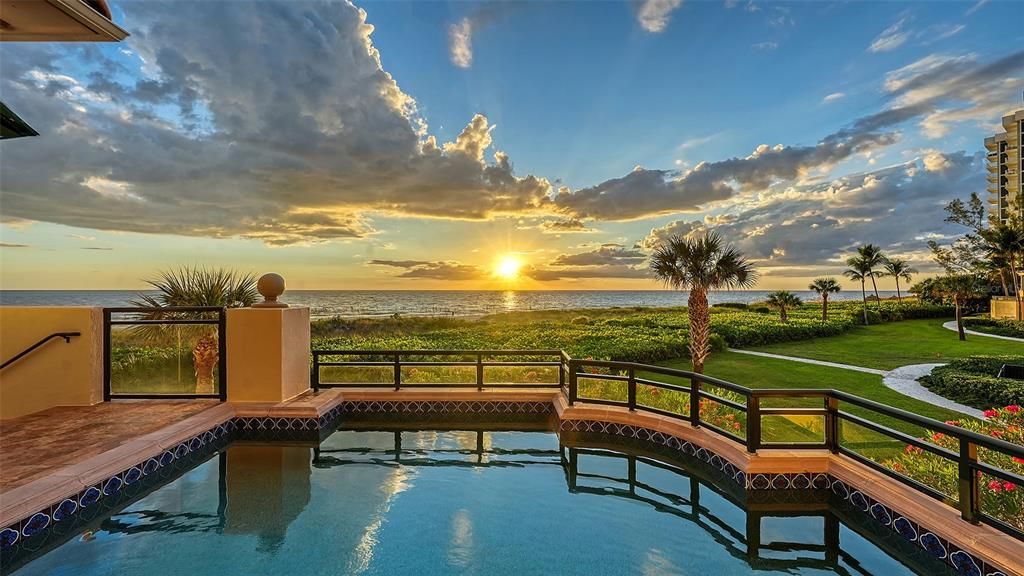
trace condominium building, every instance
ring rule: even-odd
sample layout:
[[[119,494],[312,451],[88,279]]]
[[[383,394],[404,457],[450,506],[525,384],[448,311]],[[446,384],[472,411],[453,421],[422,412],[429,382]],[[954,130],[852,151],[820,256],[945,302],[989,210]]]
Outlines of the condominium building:
[[[1004,132],[985,139],[984,143],[987,151],[987,159],[989,203],[989,213],[993,221],[1006,223],[1013,214],[1024,219],[1024,110],[1019,110],[1001,119]]]

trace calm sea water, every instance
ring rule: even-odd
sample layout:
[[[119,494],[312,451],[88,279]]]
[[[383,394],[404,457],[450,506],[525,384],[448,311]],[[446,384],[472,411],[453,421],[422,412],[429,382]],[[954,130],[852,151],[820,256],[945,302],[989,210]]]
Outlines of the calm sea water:
[[[422,316],[474,316],[498,312],[643,306],[648,307],[664,307],[685,305],[688,293],[664,290],[630,291],[373,291],[296,290],[285,293],[281,300],[293,305],[310,307],[312,316],[378,317],[396,314]],[[0,290],[0,306],[127,306],[138,293],[134,291],[111,290],[91,291],[32,291]],[[712,303],[733,302],[747,303],[764,300],[769,291],[722,291],[710,294],[709,299]],[[833,300],[860,298],[859,292],[851,291],[834,295]],[[797,295],[808,301],[818,298],[813,292],[797,291]],[[895,292],[881,291],[881,297],[894,296]]]

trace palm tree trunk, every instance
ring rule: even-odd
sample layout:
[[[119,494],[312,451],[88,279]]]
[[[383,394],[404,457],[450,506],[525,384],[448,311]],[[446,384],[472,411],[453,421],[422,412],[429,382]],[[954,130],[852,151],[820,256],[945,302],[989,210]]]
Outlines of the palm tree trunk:
[[[780,318],[782,323],[788,323],[788,321],[787,312],[785,307],[780,307]]]
[[[200,338],[193,350],[193,361],[196,379],[195,394],[214,394],[214,371],[219,361],[219,348],[216,336],[209,334]]]
[[[690,291],[688,299],[689,334],[689,348],[693,370],[697,373],[703,373],[704,363],[710,352],[710,321],[707,296],[705,287],[693,286]]]
[[[828,305],[828,298],[827,294],[823,294],[822,297],[823,301],[822,314],[822,321],[827,323],[828,319],[828,311],[827,313]]]
[[[959,297],[954,298],[955,311],[955,315],[956,319],[959,338],[960,341],[965,341],[966,337],[964,329],[962,320],[961,305]]]
[[[881,303],[877,287],[875,276],[873,272],[870,275],[872,282],[873,286],[873,290],[876,297],[876,302],[880,311],[881,309]]]
[[[898,299],[898,303],[901,305],[902,304],[902,300],[899,283],[899,276],[895,277],[896,286]]]
[[[866,296],[866,288],[865,281],[862,277],[862,294],[863,310],[864,324],[867,325],[869,324],[867,303]]]
[[[1014,259],[1013,254],[1011,254],[1009,260],[1011,275],[1011,280],[1013,283],[1015,291],[1016,307],[1015,315],[1017,320],[1022,320],[1022,296],[1023,298],[1021,287],[1021,278],[1017,271],[1016,265]]]
[[[1000,268],[998,271],[1001,285],[1004,296],[1009,297],[1010,293],[1008,285],[1006,279],[1006,272],[1004,268]]]

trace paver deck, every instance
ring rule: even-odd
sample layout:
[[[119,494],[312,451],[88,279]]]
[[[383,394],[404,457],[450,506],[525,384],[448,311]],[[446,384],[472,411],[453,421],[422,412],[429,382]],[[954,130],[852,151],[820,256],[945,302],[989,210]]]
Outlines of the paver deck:
[[[56,469],[99,455],[145,434],[159,430],[217,405],[215,400],[154,401],[148,400],[107,402],[89,406],[56,407],[40,412],[0,422],[0,492],[5,492],[44,476]]]

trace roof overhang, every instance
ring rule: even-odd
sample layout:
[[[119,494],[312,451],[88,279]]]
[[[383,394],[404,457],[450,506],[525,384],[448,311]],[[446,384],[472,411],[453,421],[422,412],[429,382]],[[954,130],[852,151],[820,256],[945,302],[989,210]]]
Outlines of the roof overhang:
[[[0,101],[0,139],[4,139],[31,136],[38,136],[37,132],[4,104]]]
[[[122,40],[128,36],[127,32],[112,22],[105,0],[0,0],[0,41],[42,41],[53,42],[76,41],[113,42]]]

